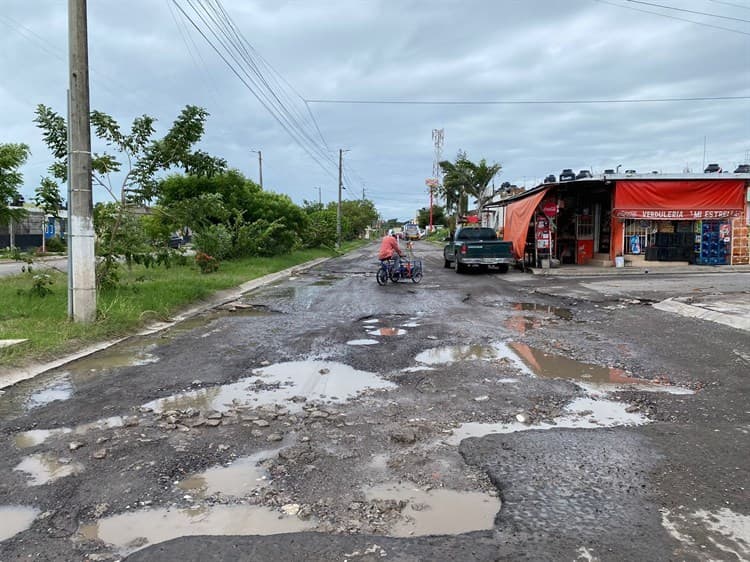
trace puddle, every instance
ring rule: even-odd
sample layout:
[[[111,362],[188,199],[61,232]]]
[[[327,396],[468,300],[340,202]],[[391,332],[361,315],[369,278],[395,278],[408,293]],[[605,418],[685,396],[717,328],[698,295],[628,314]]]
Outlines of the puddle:
[[[241,498],[246,496],[256,489],[267,486],[269,476],[267,471],[258,464],[264,460],[273,457],[278,450],[262,451],[253,455],[239,458],[229,465],[212,467],[201,473],[193,475],[177,484],[180,489],[189,492],[195,496],[202,498],[214,495],[220,495]]]
[[[39,453],[24,458],[13,470],[27,473],[28,477],[27,486],[37,486],[74,474],[81,472],[84,468],[82,464],[74,462],[70,459],[64,459],[50,453]]]
[[[331,402],[342,403],[368,389],[387,389],[396,388],[395,384],[381,378],[375,373],[360,371],[341,363],[325,361],[310,360],[285,362],[253,370],[254,375],[231,384],[188,392],[150,402],[143,406],[151,408],[158,413],[166,410],[194,408],[205,411],[210,410],[225,411],[234,406],[258,406],[266,404],[282,403],[292,412],[301,411],[302,403],[289,401],[296,396],[304,396],[310,401],[317,400]],[[259,379],[261,384],[255,384]]]
[[[328,280],[322,279],[311,283],[311,286],[330,286],[334,284],[334,280]]]
[[[529,311],[547,314],[551,314],[563,320],[572,320],[573,316],[572,312],[569,309],[552,306],[535,303],[520,302],[512,304],[512,309],[519,311]]]
[[[446,364],[463,361],[470,361],[477,360],[492,361],[502,359],[508,359],[512,361],[524,372],[531,374],[524,364],[518,361],[517,355],[513,353],[505,343],[497,343],[492,345],[461,345],[440,347],[426,350],[418,354],[414,359],[419,363],[430,365]]]
[[[413,367],[409,367],[401,369],[401,372],[411,373],[416,372],[427,371],[431,371],[436,370],[432,367],[426,366],[415,366]]]
[[[37,389],[27,398],[25,406],[27,411],[49,404],[55,401],[63,401],[69,399],[73,393],[73,387],[68,377],[64,375],[52,380],[47,386]]]
[[[384,327],[376,329],[367,331],[368,335],[375,336],[400,336],[406,334],[406,330],[404,329],[389,327]]]
[[[145,365],[158,362],[159,358],[150,353],[156,348],[156,343],[146,344],[140,338],[134,338],[73,362],[65,367],[73,374],[92,373],[128,367]]]
[[[39,513],[39,510],[28,506],[16,506],[0,505],[0,542],[8,539],[30,527]]]
[[[412,321],[408,322],[401,325],[405,328],[415,328],[420,326],[420,324],[416,322]]]
[[[525,316],[513,316],[504,321],[504,326],[509,330],[511,330],[520,334],[524,334],[529,331],[543,327],[542,319]]]
[[[505,434],[531,430],[543,430],[565,428],[596,429],[610,427],[643,425],[650,421],[640,412],[627,412],[628,404],[604,399],[578,398],[570,403],[565,409],[563,415],[554,419],[555,423],[545,422],[537,424],[527,424],[515,421],[510,423],[483,423],[473,422],[461,424],[445,442],[449,444],[458,445],[462,439],[472,437],[480,437],[491,434]]]
[[[365,494],[368,501],[379,499],[386,500],[404,500],[408,503],[401,512],[402,518],[391,529],[390,536],[401,537],[454,534],[459,534],[473,531],[493,529],[494,520],[501,507],[501,502],[499,498],[480,492],[457,491],[443,488],[426,491],[415,489],[413,485],[393,483],[387,483],[366,489]]]
[[[369,339],[357,339],[353,340],[346,341],[347,345],[356,346],[360,346],[375,345],[381,343],[377,340]]]
[[[383,453],[379,453],[374,455],[373,455],[368,465],[370,469],[380,472],[383,472],[388,470],[387,464],[390,458],[389,454]]]
[[[693,394],[692,390],[682,388],[670,385],[662,385],[646,380],[628,376],[624,370],[617,368],[610,368],[581,362],[558,355],[550,354],[521,343],[511,343],[507,345],[535,375],[543,378],[572,380],[589,391],[614,390],[620,388],[631,390],[656,391],[678,394]]]
[[[380,321],[379,319],[371,318],[372,319],[367,319],[362,321],[363,324],[374,324],[379,322]]]
[[[32,447],[42,444],[53,438],[68,434],[73,435],[82,435],[92,430],[97,430],[121,427],[124,425],[124,418],[120,416],[112,417],[81,425],[71,428],[67,427],[51,429],[39,429],[31,430],[17,434],[14,438],[15,445],[20,449]]]
[[[162,508],[125,513],[101,519],[97,523],[81,526],[80,533],[89,540],[100,540],[119,549],[122,554],[128,554],[147,546],[184,536],[209,535],[269,535],[304,531],[314,529],[315,521],[303,521],[296,517],[285,516],[278,512],[265,507],[244,505],[218,505],[210,507],[200,507],[193,509],[172,509]]]
[[[704,542],[707,540],[720,551],[734,556],[739,560],[750,560],[750,516],[736,513],[728,508],[722,508],[712,512],[704,510],[699,510],[690,515],[680,516],[672,515],[669,510],[662,510],[662,525],[669,533],[673,537],[681,543],[695,547],[698,553],[706,554]]]

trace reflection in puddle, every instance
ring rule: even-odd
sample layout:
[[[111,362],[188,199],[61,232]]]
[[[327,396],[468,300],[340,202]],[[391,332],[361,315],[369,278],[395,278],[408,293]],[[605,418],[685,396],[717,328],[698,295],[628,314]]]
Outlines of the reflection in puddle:
[[[628,412],[629,405],[605,399],[579,398],[567,405],[562,416],[555,418],[554,423],[544,422],[534,425],[519,422],[505,423],[480,423],[474,422],[461,424],[445,442],[456,445],[462,440],[469,437],[480,437],[490,434],[504,434],[530,430],[543,430],[559,428],[576,428],[591,429],[607,427],[634,426],[646,424],[650,421],[642,414],[637,412]]]
[[[379,322],[381,320],[374,318],[370,318],[372,319],[367,319],[362,321],[363,324],[374,324]]]
[[[397,328],[389,327],[384,327],[376,329],[367,331],[368,335],[375,336],[400,336],[406,334],[406,330]]]
[[[530,373],[526,367],[522,363],[517,360],[517,356],[509,349],[507,344],[503,343],[496,343],[492,345],[461,345],[440,347],[426,350],[418,354],[414,359],[419,363],[430,365],[445,364],[463,361],[481,360],[490,361],[502,359],[508,359],[514,362],[523,372]]]
[[[59,376],[54,379],[47,385],[41,388],[37,389],[27,398],[25,406],[27,411],[46,405],[55,401],[61,401],[69,399],[72,396],[73,390],[70,380],[67,376]]]
[[[513,316],[504,321],[505,327],[520,334],[524,334],[528,331],[540,328],[543,324],[542,319],[524,316]]]
[[[401,513],[402,517],[391,529],[390,536],[402,537],[444,534],[457,534],[480,530],[492,529],[495,517],[502,506],[499,498],[480,492],[464,492],[442,488],[425,492],[406,484],[388,483],[364,490],[367,500],[403,500],[409,502]]]
[[[395,384],[381,378],[375,373],[357,370],[345,364],[326,361],[309,360],[281,363],[253,370],[255,376],[243,379],[231,384],[188,392],[153,401],[145,405],[158,413],[172,409],[186,409],[191,407],[202,410],[227,411],[230,407],[244,405],[255,406],[285,402],[297,396],[303,396],[310,400],[323,400],[340,403],[356,396],[367,389],[385,389],[396,388]],[[284,404],[291,411],[301,411],[302,403],[294,401]]]
[[[377,340],[369,339],[357,339],[353,340],[346,341],[347,345],[356,346],[360,346],[375,345],[381,343]]]
[[[39,510],[28,506],[16,506],[0,505],[0,541],[4,541],[29,528],[39,513]]]
[[[73,362],[65,367],[74,375],[88,373],[104,371],[133,366],[138,366],[158,362],[159,358],[151,354],[157,344],[145,344],[141,338],[134,338],[127,341]]]
[[[191,509],[153,509],[120,514],[102,519],[95,524],[85,525],[80,528],[80,533],[89,540],[100,540],[118,548],[123,554],[133,552],[150,545],[185,536],[206,535],[269,535],[283,533],[299,532],[314,529],[315,525],[314,521],[304,521],[297,518],[284,516],[278,512],[264,507],[244,505],[218,505],[210,507]]]
[[[181,490],[189,491],[198,497],[203,498],[217,494],[239,498],[247,495],[257,488],[264,487],[268,484],[268,472],[259,465],[260,462],[271,457],[277,451],[262,451],[253,455],[237,459],[230,465],[213,467],[201,473],[192,476],[180,482],[178,486]]]
[[[548,314],[552,314],[564,320],[570,320],[573,318],[573,314],[569,309],[546,305],[535,303],[513,303],[512,308],[519,311],[530,311]]]
[[[24,458],[13,470],[28,473],[28,486],[36,486],[74,474],[81,472],[85,468],[79,463],[73,462],[69,459],[61,459],[56,455],[49,453],[38,453]]]
[[[549,354],[521,343],[510,343],[509,346],[528,367],[532,370],[535,375],[545,378],[551,378],[571,380],[580,383],[583,387],[594,391],[599,390],[611,390],[621,387],[628,389],[651,391],[662,391],[677,394],[693,394],[691,390],[669,385],[660,385],[647,380],[627,376],[624,370],[617,368],[604,367],[577,361],[559,355]]]
[[[72,429],[67,427],[51,429],[40,429],[32,430],[20,433],[15,436],[14,440],[17,447],[22,449],[32,447],[43,443],[52,438],[67,434],[83,435],[89,431],[121,427],[124,425],[124,418],[117,416],[116,416],[90,423],[79,425]]]

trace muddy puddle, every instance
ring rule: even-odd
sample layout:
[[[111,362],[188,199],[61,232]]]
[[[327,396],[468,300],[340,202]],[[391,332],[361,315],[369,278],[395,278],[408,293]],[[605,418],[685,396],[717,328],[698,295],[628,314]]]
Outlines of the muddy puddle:
[[[126,341],[78,360],[66,365],[66,371],[74,375],[106,371],[128,367],[144,365],[158,362],[159,358],[152,354],[156,347],[156,343],[145,343],[142,338],[133,338]]]
[[[245,497],[257,489],[267,486],[269,482],[269,475],[266,469],[260,466],[261,462],[274,456],[279,450],[263,451],[250,456],[238,458],[230,464],[212,467],[201,473],[195,474],[179,482],[178,488],[197,498],[204,498],[215,495],[239,498]]]
[[[544,422],[533,424],[516,421],[509,423],[485,423],[473,422],[461,424],[458,428],[454,429],[452,435],[443,441],[457,446],[461,440],[471,437],[480,437],[491,434],[504,434],[532,430],[542,430],[566,428],[591,429],[625,426],[636,426],[649,423],[648,417],[639,412],[628,412],[629,405],[619,402],[605,399],[585,398],[579,398],[574,400],[566,407],[561,416],[554,419],[554,423]]]
[[[382,336],[387,337],[404,335],[408,332],[404,329],[392,327],[381,327],[367,330],[367,334],[373,336]]]
[[[521,302],[511,304],[511,310],[539,313],[545,315],[553,315],[563,320],[571,320],[573,317],[572,311],[566,308],[552,306],[535,303]]]
[[[68,373],[59,373],[55,374],[43,375],[30,380],[23,381],[8,389],[0,402],[0,418],[14,417],[38,408],[43,407],[54,402],[67,400],[72,396],[74,391],[72,382]]]
[[[680,516],[674,515],[668,510],[662,509],[662,525],[671,536],[680,542],[705,552],[705,541],[711,543],[715,548],[740,560],[750,560],[750,516],[737,513],[728,508],[722,508],[714,511],[700,510],[693,513]]]
[[[264,507],[244,505],[218,505],[210,507],[200,507],[185,509],[171,509],[167,508],[144,510],[116,515],[102,519],[96,523],[82,526],[79,531],[82,536],[90,540],[98,540],[113,546],[123,554],[131,553],[147,546],[184,536],[207,535],[267,535],[305,531],[315,528],[315,521],[303,521],[296,517],[285,516],[281,513]]]
[[[32,507],[14,505],[0,505],[0,541],[4,541],[29,528],[36,518],[40,511]]]
[[[391,529],[389,535],[397,537],[455,534],[465,533],[473,531],[492,529],[495,517],[501,508],[500,498],[481,492],[459,491],[441,488],[425,491],[404,483],[387,483],[364,489],[367,501],[380,500],[392,500],[408,502],[401,512],[402,518]]]
[[[81,473],[84,469],[82,464],[72,461],[72,459],[63,457],[50,453],[38,453],[26,457],[12,470],[24,473],[27,478],[27,486],[38,486],[74,474]]]
[[[380,343],[378,340],[370,339],[357,339],[353,340],[350,340],[346,342],[347,345],[354,346],[361,346],[376,345]]]
[[[464,345],[446,346],[429,349],[421,352],[414,358],[416,362],[427,365],[434,365],[447,364],[464,361],[494,361],[504,359],[511,361],[522,371],[531,374],[522,362],[518,361],[517,355],[509,348],[507,344],[499,342],[491,345]]]
[[[85,424],[80,425],[73,428],[66,427],[50,429],[36,429],[18,433],[14,438],[15,446],[21,449],[33,447],[42,444],[51,439],[65,435],[83,435],[90,431],[122,427],[125,423],[125,419],[119,415]]]
[[[590,391],[610,391],[620,389],[666,392],[676,394],[693,394],[691,390],[670,385],[655,383],[651,381],[628,376],[624,370],[618,368],[606,367],[581,362],[562,356],[548,353],[521,343],[512,342],[507,345],[536,376],[551,379],[563,379],[573,381]]]
[[[253,370],[254,375],[231,384],[188,392],[150,402],[144,406],[152,409],[157,413],[172,409],[181,410],[193,408],[205,411],[209,410],[226,411],[232,407],[244,406],[253,407],[269,404],[282,404],[292,412],[301,411],[302,403],[290,399],[302,395],[309,401],[322,401],[330,403],[342,403],[369,389],[387,389],[396,388],[395,384],[380,378],[377,374],[358,370],[341,363],[326,361],[308,360],[281,363]]]

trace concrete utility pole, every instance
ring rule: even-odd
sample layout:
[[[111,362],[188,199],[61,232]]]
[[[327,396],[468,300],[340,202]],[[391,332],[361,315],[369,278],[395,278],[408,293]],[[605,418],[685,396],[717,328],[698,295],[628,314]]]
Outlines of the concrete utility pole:
[[[261,188],[262,190],[263,188],[263,184],[262,163],[262,152],[261,150],[255,151],[256,150],[251,150],[251,152],[256,153],[258,154],[259,176],[259,184]]]
[[[342,180],[343,170],[343,151],[341,148],[339,151],[338,186],[338,193],[337,216],[337,234],[336,249],[340,249],[341,245],[341,228],[342,196],[342,192],[343,184]]]
[[[87,11],[86,0],[68,0],[69,30],[69,60],[70,116],[68,125],[70,137],[69,164],[69,200],[70,241],[68,258],[72,275],[69,276],[70,292],[72,299],[72,317],[75,322],[90,323],[96,319],[96,289],[91,162],[89,81],[87,30]]]
[[[318,193],[319,205],[323,206],[322,205],[322,194],[321,187],[318,186],[313,189],[317,189]]]

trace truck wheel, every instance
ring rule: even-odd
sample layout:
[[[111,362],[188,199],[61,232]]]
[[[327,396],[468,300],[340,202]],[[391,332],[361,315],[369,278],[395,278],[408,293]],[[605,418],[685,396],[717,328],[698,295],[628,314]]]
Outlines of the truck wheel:
[[[450,260],[446,259],[444,261],[444,268],[450,268],[452,267],[452,263]]]
[[[509,265],[507,264],[500,264],[499,267],[499,272],[503,274],[508,272],[509,270]]]

